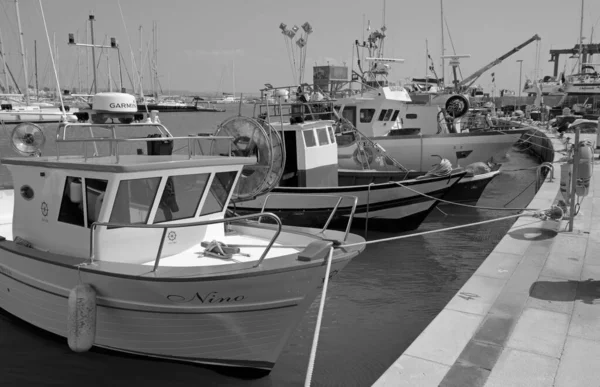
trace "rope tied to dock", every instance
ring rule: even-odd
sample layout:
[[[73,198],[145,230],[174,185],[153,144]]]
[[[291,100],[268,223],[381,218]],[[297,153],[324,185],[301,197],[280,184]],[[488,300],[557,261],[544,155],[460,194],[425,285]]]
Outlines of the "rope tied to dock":
[[[524,216],[528,216],[537,218],[543,221],[549,220],[556,221],[560,221],[564,215],[563,210],[557,206],[552,206],[551,208],[544,210],[536,210],[531,213],[520,213],[492,219],[456,226],[434,230],[427,231],[405,235],[401,235],[392,237],[373,240],[340,245],[341,248],[347,248],[399,240],[416,236],[420,236],[453,230],[496,222]]]
[[[324,279],[323,290],[320,301],[316,324],[315,333],[313,337],[313,341],[310,354],[306,378],[304,386],[306,387],[310,387],[313,373],[314,369],[314,365],[320,332],[321,325],[325,302],[328,285],[331,266],[332,259],[333,255],[334,247],[332,246],[329,251],[327,262],[326,270]]]

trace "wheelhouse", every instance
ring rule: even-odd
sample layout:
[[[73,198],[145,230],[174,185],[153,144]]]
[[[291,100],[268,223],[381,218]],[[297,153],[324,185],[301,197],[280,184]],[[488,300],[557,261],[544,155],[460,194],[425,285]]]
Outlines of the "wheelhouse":
[[[52,156],[21,158],[7,158],[2,160],[13,176],[14,190],[13,239],[23,241],[35,248],[53,253],[84,257],[90,254],[90,229],[95,222],[116,224],[117,226],[95,226],[95,260],[136,263],[155,258],[163,229],[122,227],[117,225],[179,224],[223,218],[242,168],[257,161],[255,157],[230,157],[195,154],[196,144],[203,140],[211,142],[232,139],[207,136],[171,137],[167,140],[154,134],[144,138],[118,138],[115,130],[124,126],[130,130],[139,128],[142,124],[121,125],[117,124],[100,126],[112,133],[109,137],[68,138],[67,132],[99,127],[91,124],[60,124],[56,146],[70,142],[99,145],[109,143],[109,154],[102,156],[95,153],[91,156]],[[223,235],[223,224],[212,224],[173,229],[169,232],[162,248],[162,256],[174,255],[189,248],[197,243],[198,238]],[[137,148],[137,154],[120,155],[119,144],[141,142],[147,143],[147,153]],[[186,154],[172,154],[173,142],[184,139],[191,147]],[[154,128],[169,133],[161,124],[152,124]]]

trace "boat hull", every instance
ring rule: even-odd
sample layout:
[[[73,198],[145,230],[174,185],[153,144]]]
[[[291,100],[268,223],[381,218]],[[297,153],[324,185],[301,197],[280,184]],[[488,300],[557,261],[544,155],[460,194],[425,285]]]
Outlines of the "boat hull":
[[[293,330],[322,288],[326,267],[322,259],[296,266],[266,261],[255,271],[232,271],[216,275],[169,277],[159,275],[124,275],[105,272],[102,261],[96,266],[84,266],[80,269],[69,263],[72,259],[22,247],[11,241],[0,241],[0,307],[11,314],[44,330],[67,338],[68,299],[70,290],[81,282],[92,285],[97,295],[97,308],[95,346],[138,355],[187,362],[257,369],[268,371],[272,368]],[[343,252],[337,249],[332,261],[330,277],[336,275],[359,251]]]
[[[285,224],[307,227],[322,227],[333,211],[340,196],[346,196],[339,204],[332,220],[332,226],[346,228],[353,203],[352,197],[357,197],[357,206],[352,225],[357,227],[367,224],[370,229],[394,232],[410,231],[417,228],[438,203],[438,198],[444,198],[447,192],[465,175],[464,171],[448,177],[408,180],[400,183],[392,182],[373,184],[342,186],[329,188],[313,188],[279,187],[272,190],[270,195],[264,195],[252,200],[239,203],[229,208],[239,214],[257,213],[263,211],[276,213]],[[361,171],[350,171],[354,175],[366,175]],[[323,195],[331,196],[325,199]]]
[[[489,172],[475,175],[471,174],[465,175],[462,179],[452,186],[448,192],[444,195],[443,200],[446,201],[465,204],[476,204],[487,186],[494,178],[500,174],[499,170],[501,165],[497,165],[494,169]],[[374,172],[370,178],[361,181],[357,181],[355,171],[340,171],[340,180],[349,180],[356,184],[362,184],[379,183],[387,181],[401,181],[407,179],[412,179],[424,174],[423,172],[411,172],[407,174],[403,172],[395,171],[380,171]],[[437,205],[445,205],[445,202],[441,202]]]
[[[425,171],[439,163],[440,157],[446,158],[455,165],[465,166],[476,162],[494,160],[502,160],[509,151],[514,143],[520,138],[524,131],[519,130],[509,131],[504,132],[494,131],[484,131],[473,133],[443,134],[433,135],[408,135],[375,137],[369,138],[383,147],[388,155],[399,161],[404,167],[410,170]],[[355,155],[356,147],[355,143],[347,146],[340,145],[338,149],[339,167],[346,169],[352,169],[356,167]]]

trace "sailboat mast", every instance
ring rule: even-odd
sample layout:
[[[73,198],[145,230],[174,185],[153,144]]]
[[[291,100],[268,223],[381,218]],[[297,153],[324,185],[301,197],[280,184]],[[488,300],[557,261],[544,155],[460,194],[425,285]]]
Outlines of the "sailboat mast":
[[[93,23],[95,19],[94,15],[92,13],[90,16],[89,14],[90,28],[91,34],[92,56],[93,80],[94,88],[94,94],[97,94],[97,83],[96,68],[95,51],[94,36]]]
[[[426,45],[425,62],[425,73],[426,89],[427,91],[428,81],[428,41],[426,38]]]
[[[78,79],[78,90],[77,88],[78,93],[81,93],[82,88],[81,81],[81,52],[80,47],[76,47],[77,59]],[[78,39],[78,31],[77,33],[77,41]]]
[[[2,58],[4,74],[4,79],[5,91],[6,93],[10,93],[10,89],[8,81],[8,71],[7,64],[5,59],[4,52],[2,37],[1,30],[0,32],[0,55]]]
[[[154,34],[153,38],[154,50],[154,63],[153,63],[155,82],[154,80],[155,91],[154,89],[155,98],[158,98],[158,45],[157,41],[158,33],[157,21],[153,21],[154,27]]]
[[[37,52],[37,42],[38,41],[34,40],[34,52],[35,72],[35,76],[36,96],[36,100],[39,101],[39,92],[38,75],[38,71]]]
[[[23,32],[21,27],[21,23],[18,2],[18,0],[15,0],[16,13],[19,33],[20,47],[21,55],[25,81],[25,98],[26,105],[29,105],[29,90],[28,77],[26,60],[24,47],[23,36]]]
[[[138,75],[139,77],[139,87],[140,97],[143,98],[143,89],[142,85],[143,73],[143,56],[142,35],[142,30],[143,28],[141,24],[139,27],[139,33],[140,49],[139,47],[140,55],[140,63]]]
[[[581,13],[580,24],[579,45],[579,63],[580,71],[578,72],[582,73],[583,71],[583,29],[584,9],[584,0],[582,0],[581,3]]]
[[[440,0],[441,20],[441,57],[442,55],[441,61],[442,79],[443,85],[441,86],[444,86],[445,82],[445,62],[444,58],[443,58],[445,54],[444,37],[444,26],[443,5],[443,0]]]
[[[232,66],[232,71],[233,95],[234,100],[236,95],[235,90],[235,57],[234,55]]]

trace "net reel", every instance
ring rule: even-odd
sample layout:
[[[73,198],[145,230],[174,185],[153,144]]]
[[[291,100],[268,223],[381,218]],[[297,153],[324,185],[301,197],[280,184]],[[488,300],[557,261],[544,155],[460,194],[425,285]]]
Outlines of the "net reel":
[[[10,134],[11,145],[14,151],[23,156],[34,156],[38,157],[41,156],[41,148],[44,146],[46,139],[45,135],[41,127],[35,124],[26,122],[17,125]]]
[[[266,121],[242,116],[234,116],[221,123],[214,134],[216,136],[229,136],[234,138],[231,143],[216,141],[212,143],[210,155],[227,155],[235,157],[257,157],[257,163],[252,165],[246,165],[243,169],[240,177],[232,195],[232,199],[238,201],[251,200],[272,190],[279,182],[283,173],[285,162],[285,151],[281,137],[277,131]]]

